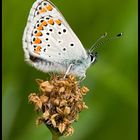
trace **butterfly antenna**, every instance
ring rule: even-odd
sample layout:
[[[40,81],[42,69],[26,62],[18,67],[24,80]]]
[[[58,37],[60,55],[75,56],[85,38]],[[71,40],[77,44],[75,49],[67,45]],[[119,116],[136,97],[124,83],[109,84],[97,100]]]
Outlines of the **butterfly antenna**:
[[[91,47],[91,49],[89,50],[90,53],[93,52],[97,48],[108,42],[109,42],[122,36],[124,34],[120,33],[110,38],[110,37],[106,38],[106,40],[100,42],[98,41],[98,42],[97,41],[93,44],[94,46]],[[98,39],[99,40],[99,39]],[[97,42],[97,43],[96,43]],[[99,43],[98,42],[99,42]],[[96,44],[95,43],[96,43]],[[98,44],[97,44],[98,43]]]
[[[96,40],[96,41],[92,46],[89,51],[89,53],[93,51],[91,50],[94,50],[94,48],[98,42],[107,36],[107,32],[105,32],[101,37]]]

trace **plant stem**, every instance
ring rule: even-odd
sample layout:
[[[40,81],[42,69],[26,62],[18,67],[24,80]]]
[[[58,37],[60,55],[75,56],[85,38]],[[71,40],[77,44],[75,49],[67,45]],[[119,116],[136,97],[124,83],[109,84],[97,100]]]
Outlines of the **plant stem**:
[[[52,140],[59,140],[59,136],[56,134],[52,133]]]
[[[59,140],[60,135],[61,137],[60,133],[55,130],[49,126],[46,125],[49,129],[52,135],[52,140]]]

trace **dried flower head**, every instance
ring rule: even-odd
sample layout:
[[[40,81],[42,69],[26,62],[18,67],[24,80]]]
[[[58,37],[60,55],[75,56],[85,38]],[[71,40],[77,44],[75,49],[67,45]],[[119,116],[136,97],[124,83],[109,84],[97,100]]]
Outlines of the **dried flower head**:
[[[58,135],[67,135],[65,136],[71,135],[74,131],[74,130],[71,125],[74,122],[78,120],[79,114],[83,109],[87,108],[87,107],[83,101],[83,96],[89,91],[87,87],[82,87],[81,89],[75,77],[71,75],[70,75],[65,78],[61,76],[52,76],[50,80],[49,81],[37,80],[37,82],[39,85],[40,93],[36,94],[37,93],[31,93],[29,96],[29,102],[34,104],[35,106],[36,111],[40,111],[42,112],[42,116],[37,119],[36,123],[38,124],[45,123],[48,128],[60,134]]]

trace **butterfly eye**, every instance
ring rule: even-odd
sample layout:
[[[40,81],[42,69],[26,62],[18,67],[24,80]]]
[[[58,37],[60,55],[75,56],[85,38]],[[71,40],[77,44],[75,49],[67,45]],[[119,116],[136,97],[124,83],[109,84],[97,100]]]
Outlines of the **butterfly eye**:
[[[92,54],[88,54],[90,55],[91,63],[95,62],[97,55],[96,51],[94,54],[90,53]]]

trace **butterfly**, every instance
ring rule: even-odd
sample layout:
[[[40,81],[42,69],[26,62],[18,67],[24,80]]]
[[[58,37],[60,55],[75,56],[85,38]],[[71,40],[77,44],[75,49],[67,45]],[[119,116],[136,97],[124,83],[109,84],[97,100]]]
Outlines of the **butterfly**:
[[[36,0],[33,5],[30,11],[27,22],[24,32],[23,37],[23,49],[25,53],[25,60],[35,68],[44,72],[52,72],[63,73],[66,75],[68,74],[72,74],[78,77],[85,77],[86,75],[86,71],[90,66],[90,65],[94,63],[96,59],[96,54],[91,51],[86,51],[82,44],[65,19],[61,13],[53,3],[49,0]]]

